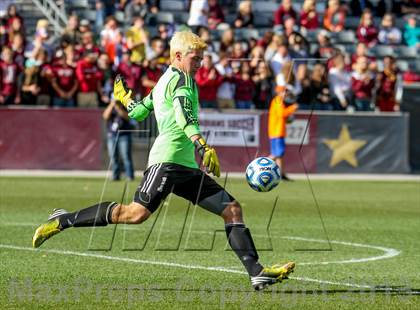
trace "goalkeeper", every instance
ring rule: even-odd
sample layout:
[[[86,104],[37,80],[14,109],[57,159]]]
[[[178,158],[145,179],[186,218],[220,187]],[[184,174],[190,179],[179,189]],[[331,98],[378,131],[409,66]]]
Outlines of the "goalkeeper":
[[[195,160],[195,149],[201,157],[207,172],[220,177],[220,168],[215,149],[208,145],[200,132],[198,121],[198,93],[197,86],[193,78],[201,63],[206,43],[190,31],[182,31],[174,34],[170,42],[170,52],[171,64],[150,93],[140,101],[132,100],[132,91],[127,88],[123,77],[117,76],[114,85],[114,95],[126,108],[130,118],[143,121],[153,110],[157,121],[159,133],[150,152],[148,166],[140,185],[135,193],[133,202],[127,205],[111,202],[103,202],[75,212],[68,212],[62,209],[56,209],[45,224],[39,226],[33,237],[33,246],[38,247],[52,236],[70,227],[105,226],[109,224],[139,224],[148,219],[170,192],[182,197],[223,218],[228,241],[248,272],[253,287],[258,290],[287,278],[288,274],[293,271],[294,263],[264,268],[258,261],[258,256],[249,230],[244,223],[240,204],[207,174],[202,172]]]

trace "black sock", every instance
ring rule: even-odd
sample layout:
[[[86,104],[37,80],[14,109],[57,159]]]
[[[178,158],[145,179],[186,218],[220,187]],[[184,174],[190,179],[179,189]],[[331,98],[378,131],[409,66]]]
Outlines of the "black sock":
[[[112,223],[112,209],[118,205],[116,202],[101,202],[103,203],[96,204],[90,207],[71,213],[61,215],[59,218],[60,225],[63,230],[70,227],[80,227],[101,226],[105,226],[110,223]]]
[[[252,237],[248,228],[246,228],[244,224],[226,224],[225,227],[226,233],[229,243],[231,247],[235,252],[245,267],[247,271],[250,276],[256,276],[262,271],[263,267],[258,261],[258,256]]]

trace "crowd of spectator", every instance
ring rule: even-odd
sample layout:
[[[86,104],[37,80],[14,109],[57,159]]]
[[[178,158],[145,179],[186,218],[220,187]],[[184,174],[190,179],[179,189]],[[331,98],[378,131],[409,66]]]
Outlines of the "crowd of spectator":
[[[420,81],[419,72],[399,70],[394,56],[388,54],[377,60],[371,50],[383,46],[409,46],[418,53],[420,46],[420,28],[417,24],[420,1],[379,1],[374,7],[369,0],[342,2],[338,0],[329,0],[322,16],[318,13],[316,0],[304,0],[299,12],[290,0],[282,0],[273,14],[273,26],[259,35],[238,39],[238,34],[255,28],[254,21],[256,17],[252,1],[218,0],[190,0],[185,3],[189,11],[189,17],[185,24],[162,22],[155,18],[160,11],[160,0],[97,1],[95,3],[96,21],[81,18],[76,14],[70,14],[66,28],[60,36],[51,36],[51,27],[46,19],[38,20],[33,38],[27,37],[24,22],[15,5],[10,5],[0,24],[0,105],[44,105],[62,107],[91,107],[106,106],[111,100],[113,79],[116,74],[122,74],[139,98],[148,94],[169,64],[169,41],[173,32],[189,28],[200,35],[209,44],[201,66],[195,77],[199,90],[201,107],[208,108],[267,109],[277,86],[293,85],[293,89],[301,108],[327,110],[395,111],[399,109],[402,81]],[[339,48],[332,43],[332,36],[344,30],[346,16],[360,16],[360,23],[355,31],[354,54]],[[231,6],[237,7],[235,21],[227,23],[226,16]],[[308,44],[307,35],[316,31],[317,45]],[[395,26],[395,16],[406,20],[403,30]],[[381,24],[374,24],[377,16],[381,18]],[[124,15],[123,24],[117,17]]]

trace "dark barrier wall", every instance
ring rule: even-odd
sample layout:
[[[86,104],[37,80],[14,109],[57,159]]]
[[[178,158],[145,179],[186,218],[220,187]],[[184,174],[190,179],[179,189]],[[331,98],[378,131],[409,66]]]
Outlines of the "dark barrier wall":
[[[102,169],[101,157],[102,153],[102,111],[98,110],[76,109],[0,109],[0,168],[5,169],[70,169],[97,170]]]
[[[370,113],[365,115],[361,114],[355,115],[336,115],[332,114],[318,115],[317,160],[317,172],[324,173],[404,173],[409,172],[408,155],[408,114],[401,115],[400,113],[375,115]]]
[[[414,173],[415,172],[420,172],[420,83],[410,85],[404,85],[402,110],[410,113],[410,128],[409,132],[410,142],[409,141],[410,148],[409,152],[410,156],[410,165]]]

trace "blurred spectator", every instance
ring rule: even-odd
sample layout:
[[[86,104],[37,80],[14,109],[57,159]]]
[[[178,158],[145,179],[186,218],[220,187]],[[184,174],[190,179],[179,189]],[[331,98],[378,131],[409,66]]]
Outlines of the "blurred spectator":
[[[198,32],[199,37],[207,44],[207,51],[213,54],[213,57],[217,57],[218,52],[215,47],[213,43],[213,41],[211,37],[211,34],[208,28],[202,27],[201,27]],[[217,59],[219,58],[213,58],[214,61],[217,62]]]
[[[100,51],[99,47],[97,47],[95,42],[94,39],[94,33],[89,31],[82,34],[82,36],[81,45],[78,46],[78,50],[76,51],[77,55],[77,58],[81,58],[85,52],[86,51],[92,51],[99,55]]]
[[[395,111],[399,111],[399,105],[401,98],[402,88],[401,81],[401,77],[398,71],[396,64],[395,58],[387,55],[384,59],[384,68],[382,72],[378,73],[377,78],[376,103],[376,107],[381,111],[386,111],[390,112]]]
[[[213,63],[211,54],[206,53],[203,58],[203,64],[197,71],[195,78],[197,84],[199,89],[199,100],[201,108],[217,108],[217,92],[219,87],[223,81],[223,77],[219,74],[215,67]]]
[[[97,65],[97,60],[99,55],[95,49],[90,50],[86,49],[83,53],[81,59],[77,62],[76,69],[76,75],[79,85],[79,91],[77,95],[77,100],[78,106],[83,107],[98,107],[99,102],[98,96],[99,94],[102,98],[106,98],[105,94],[102,93],[102,87],[101,83],[102,79],[102,74],[99,69]]]
[[[70,65],[66,58],[66,54],[60,50],[57,56],[57,62],[51,67],[52,75],[51,84],[54,91],[52,102],[52,106],[63,107],[74,107],[75,105],[74,97],[76,92],[78,88],[78,84],[76,76],[75,68]]]
[[[397,28],[395,27],[394,16],[390,13],[388,13],[384,15],[382,20],[382,24],[379,31],[378,38],[379,43],[383,44],[392,45],[397,45],[401,43],[401,31]]]
[[[105,5],[104,5],[103,1],[99,0],[96,0],[95,3],[95,14],[96,12],[95,19],[95,30],[97,33],[100,32],[103,27],[105,23],[106,13]]]
[[[314,57],[317,58],[328,59],[333,56],[334,52],[334,47],[331,42],[330,37],[331,39],[331,36],[329,32],[323,29],[323,30],[319,31],[318,36],[317,34],[318,47],[314,54]]]
[[[68,17],[68,22],[62,34],[62,40],[64,40],[72,44],[76,44],[76,43],[81,41],[81,34],[79,30],[79,18],[77,15],[73,14]]]
[[[266,110],[269,106],[270,100],[272,99],[273,85],[273,77],[269,67],[265,61],[261,60],[258,64],[254,72],[252,79],[255,85],[255,92],[253,100],[254,106],[258,109]]]
[[[18,64],[22,72],[23,72],[25,59],[24,54],[25,48],[24,43],[25,39],[22,34],[19,33],[14,36],[12,42],[11,40],[10,46],[13,52],[13,58],[15,63]]]
[[[257,70],[257,68],[260,62],[263,61],[264,61],[264,49],[260,46],[255,46],[251,51],[249,56],[250,60],[250,64],[251,72],[252,76]]]
[[[274,25],[284,25],[284,21],[285,21],[287,17],[291,17],[295,19],[296,20],[298,16],[297,15],[296,11],[293,9],[291,0],[282,0],[282,2],[278,9],[274,12]]]
[[[302,10],[300,14],[300,25],[303,29],[308,30],[314,30],[318,28],[319,26],[319,17],[317,12],[316,11],[316,0],[305,0],[302,6]]]
[[[412,14],[407,16],[407,22],[404,26],[404,39],[406,44],[411,47],[420,47],[420,28],[417,24],[417,19],[416,15]]]
[[[113,90],[114,76],[113,69],[111,61],[109,57],[106,53],[101,53],[98,58],[97,65],[100,71],[100,75],[101,79],[100,84],[101,87],[99,93],[103,95],[99,97],[99,105],[104,106],[109,103]]]
[[[140,16],[146,19],[147,14],[149,10],[149,6],[148,5],[147,0],[131,0],[125,7],[125,14],[126,20],[129,24],[133,22],[133,17],[136,16]]]
[[[354,95],[354,102],[356,110],[361,111],[372,111],[372,101],[373,89],[375,85],[375,80],[373,72],[369,69],[367,57],[362,56],[358,58],[351,76],[352,88]]]
[[[277,52],[278,47],[282,44],[285,43],[287,43],[287,38],[283,35],[278,34],[274,34],[271,41],[270,42],[266,48],[264,55],[264,58],[266,62],[270,63],[272,59]]]
[[[127,30],[126,35],[126,41],[127,47],[130,52],[130,62],[136,64],[141,64],[146,57],[146,45],[148,45],[148,34],[144,28],[144,19],[140,16],[135,16],[133,19],[133,25]]]
[[[140,63],[132,63],[130,54],[127,50],[123,55],[122,59],[117,68],[116,73],[121,75],[125,77],[128,87],[133,90],[134,94],[141,96],[142,92],[142,88],[141,81],[143,69]],[[137,98],[140,99],[142,98]]]
[[[7,25],[7,43],[9,43],[13,41],[13,37],[17,34],[20,34],[24,36],[25,38],[25,31],[23,23],[23,20],[20,18],[14,17],[8,20],[10,20],[11,21],[9,25]],[[39,24],[39,20],[37,26],[37,32],[40,27]]]
[[[88,32],[92,32],[94,29],[93,30],[90,24],[90,21],[87,19],[82,19],[79,24],[79,29],[80,37],[83,37],[83,33],[84,34]]]
[[[273,39],[274,33],[272,30],[269,30],[265,31],[261,39],[260,37],[257,42],[257,45],[262,47],[265,50],[269,45]]]
[[[287,42],[282,42],[278,47],[276,52],[271,60],[270,65],[270,67],[274,75],[275,76],[276,76],[280,73],[283,66],[285,62],[287,62],[291,60],[291,56],[288,49],[288,45]]]
[[[129,121],[128,113],[122,104],[116,101],[112,98],[103,113],[103,118],[106,122],[107,132],[107,147],[109,156],[111,161],[112,175],[112,180],[116,181],[120,179],[121,169],[119,159],[120,155],[124,165],[126,178],[131,181],[134,180],[134,170],[132,160],[132,147],[131,132],[129,131],[132,127]]]
[[[21,98],[18,83],[18,79],[22,69],[13,59],[13,52],[10,47],[4,46],[1,53],[0,68],[0,105],[21,104]]]
[[[41,73],[42,65],[47,62],[48,57],[47,52],[42,48],[34,50],[34,54],[30,55],[32,56],[26,60],[25,64],[25,68],[23,81],[22,88],[22,104],[29,105],[33,105],[38,104],[38,96],[41,90]]]
[[[288,38],[292,33],[297,32],[299,31],[299,27],[297,26],[296,21],[293,17],[287,16],[284,21],[284,25],[280,31],[280,32]]]
[[[310,77],[303,79],[302,84],[301,100],[300,103],[305,104],[310,104],[310,107],[319,110],[332,110],[331,98],[330,94],[328,81],[326,67],[323,63],[316,63],[313,68]]]
[[[118,22],[114,16],[109,16],[106,20],[104,29],[100,32],[101,42],[101,46],[111,60],[111,63],[116,63],[118,66],[118,62],[119,52],[121,48],[122,39],[121,32],[118,26]]]
[[[25,33],[24,28],[24,22],[23,18],[19,15],[17,7],[15,4],[10,4],[7,9],[6,18],[6,24],[9,29],[14,27],[13,25],[15,20],[19,20],[19,25],[21,25],[23,34]]]
[[[345,65],[345,59],[343,54],[337,54],[333,59],[333,67],[329,70],[328,75],[328,80],[330,88],[331,97],[333,106],[335,110],[346,110],[349,105],[350,105],[352,97],[351,90],[351,77],[350,73],[346,70]]]
[[[142,72],[141,83],[143,91],[142,92],[143,97],[147,96],[151,91],[163,73],[161,65],[159,65],[159,59],[160,58],[156,57],[147,61],[144,66]]]
[[[356,36],[359,41],[360,42],[365,43],[368,47],[372,47],[377,44],[378,38],[378,30],[375,26],[374,24],[372,12],[369,10],[365,10],[361,16],[359,25],[356,31]]]
[[[249,0],[242,0],[239,5],[238,8],[238,12],[235,20],[234,23],[235,28],[240,28],[253,27],[254,17],[254,15],[252,9],[252,2]]]
[[[325,13],[323,21],[324,28],[329,31],[332,32],[339,32],[343,30],[344,28],[345,21],[346,17],[346,12],[343,6],[342,7],[339,0],[329,0],[328,2],[328,6]]]
[[[168,24],[162,23],[158,25],[158,37],[164,42],[165,48],[166,50],[169,46],[169,41],[171,37],[173,30],[171,29],[172,27]],[[207,28],[202,27],[205,29]],[[202,28],[198,29],[201,30],[201,29]]]
[[[246,46],[246,43],[236,41],[238,42],[234,42],[232,46],[232,50],[230,54],[230,56],[233,60],[238,59],[242,59],[246,57],[246,51],[244,47],[245,44]]]
[[[219,109],[229,108],[231,109],[235,108],[234,96],[235,94],[235,85],[233,79],[233,70],[230,63],[227,52],[222,52],[219,54],[220,58],[219,62],[215,66],[215,67],[219,74],[223,77],[222,82],[219,86],[217,92],[216,99],[217,97],[217,104]]]
[[[367,9],[373,11],[374,7],[370,0],[351,0],[349,4],[350,11],[352,16],[361,16],[363,12]]]
[[[151,49],[150,49],[148,54],[147,55],[147,60],[156,59],[157,63],[158,64],[166,67],[169,62],[169,51],[166,46],[164,41],[161,38],[157,37],[153,37],[151,41]]]
[[[351,66],[353,67],[356,63],[359,57],[367,57],[369,62],[369,69],[373,71],[375,71],[377,68],[376,58],[368,54],[368,48],[366,44],[364,43],[359,43],[356,45],[356,49],[355,52],[351,57]]]
[[[231,28],[227,28],[229,29],[224,30],[221,37],[220,46],[220,51],[227,52],[231,52],[232,46],[235,41],[234,30]]]
[[[248,62],[242,62],[240,73],[234,76],[235,88],[235,104],[237,109],[249,109],[254,107],[253,102],[255,91],[255,85],[251,78],[250,69]]]
[[[53,48],[52,46],[48,28],[49,24],[48,20],[44,19],[40,19],[37,23],[35,36],[34,40],[27,45],[25,49],[25,57],[32,57],[32,55],[37,54],[37,52],[40,48],[44,49],[47,53],[49,58],[52,58],[53,54]]]
[[[208,0],[209,9],[208,18],[208,25],[209,29],[216,29],[219,24],[224,23],[225,20],[224,13],[220,4],[219,5],[219,0]]]
[[[208,20],[209,8],[208,1],[206,0],[192,0],[191,3],[189,13],[189,18],[187,24],[192,28],[195,33],[197,33],[199,27],[207,27],[208,25]]]

